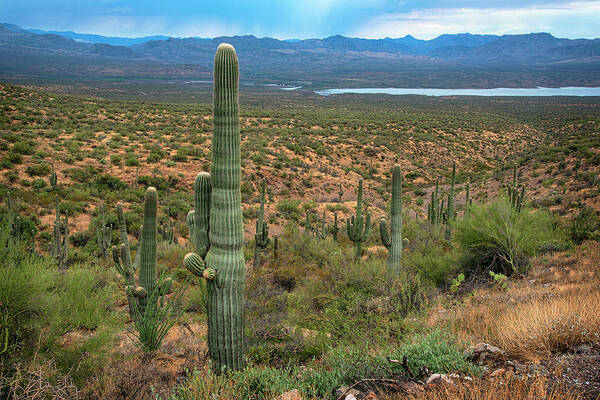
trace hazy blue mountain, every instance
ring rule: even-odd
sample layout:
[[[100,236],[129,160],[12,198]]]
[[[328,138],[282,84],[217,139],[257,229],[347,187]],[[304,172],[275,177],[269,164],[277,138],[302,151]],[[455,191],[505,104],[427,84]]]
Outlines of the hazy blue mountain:
[[[108,44],[118,46],[129,46],[153,40],[165,40],[170,38],[168,36],[158,35],[134,38],[124,37],[111,37],[93,34],[83,34],[70,31],[47,31],[36,29],[27,29],[27,31],[37,34],[55,34],[78,41],[92,43],[97,43]]]
[[[548,33],[537,33],[498,36],[468,34],[442,35],[430,40],[421,40],[409,35],[399,38],[371,39],[353,38],[337,35],[321,39],[283,40],[246,35],[210,38],[167,38],[162,36],[142,38],[106,38],[98,35],[88,35],[94,40],[84,40],[82,35],[73,32],[35,33],[12,24],[0,24],[0,73],[24,74],[43,73],[85,75],[92,72],[99,75],[137,75],[144,76],[205,77],[206,72],[211,70],[215,50],[220,43],[227,42],[235,46],[239,55],[242,76],[254,81],[273,82],[295,82],[301,85],[311,85],[315,80],[327,84],[364,85],[368,82],[379,85],[387,85],[412,79],[419,85],[432,81],[444,83],[449,79],[466,87],[497,84],[492,82],[512,83],[521,80],[527,85],[567,84],[598,81],[600,74],[600,39],[579,39],[575,40],[556,38]],[[516,71],[527,71],[529,77],[521,79]],[[541,68],[550,74],[536,74],[534,68]],[[113,44],[93,41],[103,39],[114,40]],[[513,71],[508,75],[498,72],[498,68]],[[476,80],[472,79],[475,68],[480,77]],[[121,39],[128,45],[114,45]],[[555,72],[559,66],[568,70]]]

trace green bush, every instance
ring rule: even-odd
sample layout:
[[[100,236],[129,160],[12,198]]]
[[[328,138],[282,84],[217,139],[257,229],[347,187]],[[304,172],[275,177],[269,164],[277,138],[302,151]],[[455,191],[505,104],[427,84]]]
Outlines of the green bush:
[[[529,264],[529,258],[534,255],[542,243],[558,238],[554,230],[550,214],[542,210],[534,211],[528,208],[523,208],[520,213],[514,209],[506,197],[500,197],[488,204],[473,206],[468,217],[458,221],[456,225],[456,239],[467,250],[469,258],[466,262],[467,270],[484,269],[507,275],[524,272]]]

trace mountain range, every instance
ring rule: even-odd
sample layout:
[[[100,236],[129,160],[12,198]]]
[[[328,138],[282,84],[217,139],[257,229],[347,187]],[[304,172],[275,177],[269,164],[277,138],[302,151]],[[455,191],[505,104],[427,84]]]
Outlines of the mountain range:
[[[420,69],[452,71],[457,74],[466,67],[483,70],[535,68],[569,70],[580,68],[594,80],[600,75],[600,39],[565,39],[557,38],[548,33],[536,33],[512,35],[445,34],[430,40],[421,40],[409,35],[401,38],[370,39],[352,38],[337,35],[322,39],[282,40],[271,38],[258,38],[251,35],[209,38],[173,38],[162,36],[152,36],[140,38],[124,38],[66,32],[50,32],[23,28],[10,24],[0,24],[0,73],[45,73],[81,75],[98,74],[136,75],[143,76],[183,76],[204,77],[211,70],[214,51],[221,42],[228,42],[235,46],[240,58],[242,76],[251,80],[299,82],[313,80],[317,70],[326,82],[328,77],[373,77],[379,74],[383,83],[390,76]]]

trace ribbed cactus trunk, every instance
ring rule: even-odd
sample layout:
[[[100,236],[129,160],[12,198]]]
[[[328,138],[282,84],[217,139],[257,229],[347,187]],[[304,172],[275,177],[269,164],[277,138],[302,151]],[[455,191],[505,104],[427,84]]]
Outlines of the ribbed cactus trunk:
[[[391,210],[391,223],[390,234],[388,234],[385,217],[382,217],[380,221],[380,232],[381,240],[388,250],[387,265],[392,270],[397,271],[401,268],[402,250],[402,173],[399,165],[395,165],[392,174],[392,187]]]
[[[213,133],[211,174],[212,188],[210,214],[210,246],[206,258],[206,266],[215,270],[217,274],[216,279],[208,281],[208,339],[210,356],[217,370],[235,370],[243,368],[245,264],[243,250],[243,224],[240,187],[241,173],[239,111],[239,69],[237,56],[234,47],[228,44],[220,44],[215,55],[214,66]]]
[[[158,196],[155,188],[149,187],[146,192],[145,196],[144,215],[144,221],[142,229],[142,233],[141,254],[139,272],[139,284],[145,291],[145,295],[140,296],[138,301],[140,314],[144,315],[151,293],[156,289],[157,279],[157,255],[156,251],[157,245],[157,216]]]
[[[135,288],[135,278],[128,237],[126,228],[126,224],[122,204],[118,202],[117,207],[117,214],[121,241],[120,254],[120,258],[122,261],[122,266],[119,260],[119,253],[115,246],[113,246],[113,258],[117,266],[118,271],[124,278],[126,285]],[[130,316],[131,320],[135,318],[135,299],[130,292],[127,296]]]

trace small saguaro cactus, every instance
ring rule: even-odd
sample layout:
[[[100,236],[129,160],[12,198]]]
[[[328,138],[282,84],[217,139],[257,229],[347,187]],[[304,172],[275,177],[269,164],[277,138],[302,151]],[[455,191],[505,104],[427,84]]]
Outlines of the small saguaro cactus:
[[[334,241],[337,242],[338,240],[338,231],[339,233],[338,221],[337,212],[335,212],[334,215],[334,222],[332,228],[331,226],[331,230],[333,237]]]
[[[132,306],[139,311],[139,315],[144,315],[146,311],[147,307],[155,308],[156,304],[149,304],[149,301],[157,301],[159,296],[151,296],[155,290],[159,290],[159,295],[163,295],[170,290],[172,283],[171,279],[168,278],[161,282],[157,282],[157,219],[158,197],[157,191],[154,187],[150,187],[146,191],[145,196],[141,248],[137,249],[141,253],[139,270],[138,285],[136,286],[130,270],[126,272],[127,286],[126,292]],[[127,258],[132,259],[126,254],[124,242],[121,247],[122,256],[124,264],[128,263]],[[115,250],[113,250],[113,258],[115,254]]]
[[[368,239],[370,229],[371,217],[370,213],[366,213],[366,218],[363,218],[362,211],[362,196],[363,180],[359,178],[356,212],[350,219],[346,219],[347,234],[349,239],[354,243],[355,249],[355,258],[359,260],[362,255],[362,243]]]
[[[273,259],[278,259],[279,245],[279,235],[275,235],[273,239]]]
[[[57,189],[58,185],[57,175],[54,168],[54,164],[52,164],[51,171],[49,179],[49,183],[50,183],[52,189],[55,190]]]
[[[387,264],[389,269],[396,271],[400,269],[401,265],[403,240],[402,239],[402,173],[399,165],[394,165],[392,172],[392,186],[391,209],[391,232],[388,232],[386,217],[381,217],[380,222],[380,233],[381,241],[388,250]]]
[[[100,211],[100,219],[98,223],[96,231],[97,237],[97,242],[100,254],[107,259],[112,240],[112,225],[107,225],[105,221],[104,214],[104,208],[105,207],[101,206]]]
[[[319,229],[318,223],[316,224],[315,231],[315,236],[319,239],[326,239],[329,233],[329,229],[326,223],[325,213],[325,209],[323,212],[323,216],[321,220],[321,228]]]
[[[338,198],[338,202],[342,203],[342,198],[344,193],[341,182],[339,185]]]
[[[307,235],[313,232],[310,224],[310,211],[308,210],[306,210],[305,225],[304,234]]]
[[[446,222],[445,237],[449,241],[451,237],[452,227],[452,223],[456,218],[456,214],[454,204],[455,185],[456,171],[456,162],[453,162],[452,168],[452,172],[450,192],[448,194],[447,206],[445,224]]]
[[[470,214],[470,210],[472,206],[472,199],[470,196],[470,178],[469,180],[466,184],[466,189],[465,208],[465,216],[467,216]]]
[[[121,203],[117,203],[117,213],[121,243],[120,250],[116,246],[112,246],[112,250],[113,258],[117,271],[124,277],[125,283],[128,287],[136,287],[135,281],[134,270],[126,227],[126,223],[123,211],[123,207]],[[135,306],[134,304],[135,298],[131,293],[127,293],[130,317],[133,321],[135,317]]]
[[[525,185],[518,185],[518,179],[517,168],[515,165],[513,168],[513,178],[512,185],[507,185],[507,193],[509,197],[510,202],[513,208],[520,212],[523,204],[525,193]]]
[[[268,236],[269,230],[267,222],[264,219],[265,190],[265,179],[263,178],[261,186],[261,191],[260,204],[259,215],[256,222],[255,245],[254,259],[253,264],[255,268],[260,266],[261,258],[261,251],[267,247],[270,241]]]
[[[64,223],[61,223],[60,214],[60,202],[57,194],[56,199],[56,215],[53,232],[53,239],[52,256],[55,258],[60,269],[66,269],[68,257],[68,213],[66,210]],[[64,231],[64,236],[62,236],[62,231]]]
[[[237,56],[234,47],[228,44],[220,44],[216,52],[214,66],[213,125],[212,160],[210,181],[204,188],[210,191],[210,203],[206,202],[195,209],[193,219],[209,207],[209,217],[204,221],[205,225],[200,227],[200,221],[193,227],[198,238],[198,232],[208,232],[207,252],[204,261],[200,254],[188,253],[184,259],[184,266],[195,275],[207,279],[207,310],[209,355],[216,370],[237,370],[243,367],[245,266],[243,250],[243,224],[240,187],[241,173],[239,111],[239,69]],[[204,251],[204,243],[200,244],[198,251]]]

